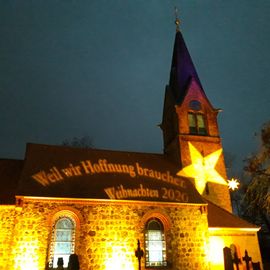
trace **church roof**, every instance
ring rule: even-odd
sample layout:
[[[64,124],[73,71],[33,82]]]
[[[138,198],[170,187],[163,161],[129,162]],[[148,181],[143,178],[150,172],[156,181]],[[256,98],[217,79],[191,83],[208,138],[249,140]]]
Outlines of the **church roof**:
[[[28,144],[26,153],[25,160],[20,160],[0,159],[0,175],[1,179],[0,200],[0,204],[15,204],[15,195],[28,196],[99,199],[130,200],[169,202],[175,202],[189,204],[208,204],[208,220],[209,228],[231,228],[258,229],[258,227],[234,215],[209,201],[202,198],[188,179],[175,176],[178,171],[177,167],[168,161],[164,155],[156,154],[77,148],[62,146],[57,146],[34,144]]]
[[[182,102],[187,92],[189,86],[192,80],[196,82],[204,96],[207,98],[205,94],[196,70],[188,50],[185,43],[184,39],[180,31],[177,31],[176,33],[173,52],[172,62],[171,67],[170,80],[169,84],[172,90],[176,103],[178,104]]]
[[[229,212],[213,203],[209,201],[207,201],[208,205],[208,220],[209,228],[230,228],[232,229],[239,228],[248,229],[246,228],[253,229],[259,229],[259,227],[246,221],[235,215]]]
[[[4,159],[0,159],[0,177],[1,181],[0,196],[0,204],[14,204],[15,202],[16,189],[18,184],[23,165],[23,160]]]
[[[56,146],[33,144],[28,144],[27,147],[24,166],[16,195],[31,196],[56,197],[101,199],[111,199],[174,202],[193,204],[206,204],[191,182],[186,178],[177,176],[178,168],[167,160],[164,155],[143,153],[127,152],[104,150],[75,148],[63,146]]]

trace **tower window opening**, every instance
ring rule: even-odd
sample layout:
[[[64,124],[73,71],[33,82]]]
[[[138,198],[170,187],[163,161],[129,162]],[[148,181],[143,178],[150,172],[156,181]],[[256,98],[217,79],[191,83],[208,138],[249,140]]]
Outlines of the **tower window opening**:
[[[209,195],[210,194],[209,187],[209,183],[206,183],[205,187],[205,191],[206,195]]]
[[[163,225],[159,220],[155,219],[151,219],[146,225],[145,238],[146,263],[146,267],[158,267],[167,266],[166,255],[166,245],[164,231]]]
[[[205,135],[207,135],[206,125],[205,122],[204,115],[200,113],[196,113],[190,112],[189,111],[188,116],[189,130],[190,134]]]
[[[200,111],[202,108],[201,103],[197,100],[191,100],[189,103],[189,108],[192,110],[196,111]]]

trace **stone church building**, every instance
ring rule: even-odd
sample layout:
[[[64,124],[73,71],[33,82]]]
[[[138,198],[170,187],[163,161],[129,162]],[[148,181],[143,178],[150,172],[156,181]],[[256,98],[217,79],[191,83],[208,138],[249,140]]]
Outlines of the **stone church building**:
[[[141,269],[203,270],[216,269],[233,269],[233,261],[237,261],[238,269],[246,269],[245,249],[254,262],[259,262],[262,270],[261,257],[257,237],[259,228],[233,215],[227,181],[226,171],[217,120],[219,110],[214,108],[205,93],[184,41],[181,31],[176,30],[169,82],[166,87],[162,120],[160,126],[163,133],[164,153],[158,154],[114,151],[34,144],[28,144],[24,160],[0,159],[0,178],[5,187],[0,189],[0,270],[40,270],[56,268],[62,260],[64,269],[68,266],[69,256],[74,253],[78,255],[81,270],[137,270],[139,262],[135,254],[138,239],[144,255],[141,259]]]

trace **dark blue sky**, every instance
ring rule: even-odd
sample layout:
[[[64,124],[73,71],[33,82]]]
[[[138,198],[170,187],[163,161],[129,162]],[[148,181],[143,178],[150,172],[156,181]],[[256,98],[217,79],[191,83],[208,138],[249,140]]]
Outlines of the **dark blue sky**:
[[[152,0],[126,0],[56,1],[46,0],[0,1],[0,117],[1,123],[0,158],[23,158],[26,142],[50,144],[61,144],[62,140],[74,137],[91,136],[96,148],[148,152],[162,152],[162,135],[157,125],[161,122],[165,86],[168,82],[175,31],[174,20],[174,5],[178,6],[182,23],[181,29],[205,91],[214,106],[223,110],[219,117],[219,124],[225,152],[230,152],[236,159],[235,171],[242,168],[241,160],[257,148],[254,134],[269,117],[270,99],[269,85],[270,81],[270,32],[270,2],[266,0],[203,0],[184,0],[180,1]]]

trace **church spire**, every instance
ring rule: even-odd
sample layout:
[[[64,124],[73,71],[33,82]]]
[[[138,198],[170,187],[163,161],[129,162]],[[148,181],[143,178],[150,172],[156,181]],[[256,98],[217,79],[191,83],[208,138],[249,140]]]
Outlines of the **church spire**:
[[[178,16],[176,8],[176,18],[175,22],[176,26],[176,33],[174,45],[170,76],[170,80],[169,84],[173,92],[174,97],[177,104],[181,103],[186,93],[188,87],[192,79],[194,79],[200,88],[204,95],[203,89],[196,70],[181,33],[179,28],[180,22]]]

